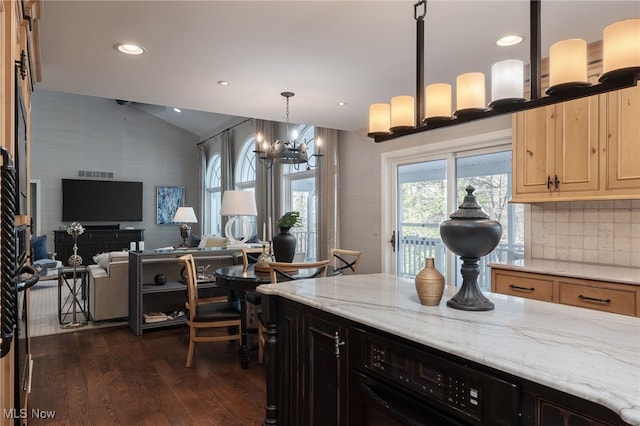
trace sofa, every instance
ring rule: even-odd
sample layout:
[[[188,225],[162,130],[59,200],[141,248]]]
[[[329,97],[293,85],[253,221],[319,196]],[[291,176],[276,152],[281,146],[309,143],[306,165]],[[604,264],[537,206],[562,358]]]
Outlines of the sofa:
[[[99,254],[93,258],[96,264],[88,266],[89,276],[88,286],[89,288],[89,309],[93,321],[99,321],[121,319],[128,317],[128,273],[129,269],[128,252],[124,251]]]

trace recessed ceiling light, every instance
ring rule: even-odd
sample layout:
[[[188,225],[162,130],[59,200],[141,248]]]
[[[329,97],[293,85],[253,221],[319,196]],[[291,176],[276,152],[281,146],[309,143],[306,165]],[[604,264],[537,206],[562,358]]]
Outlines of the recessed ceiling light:
[[[138,45],[129,43],[121,43],[119,44],[113,45],[115,49],[124,54],[133,55],[140,55],[144,53],[145,53],[145,49],[142,47]]]
[[[522,42],[523,41],[523,37],[519,35],[511,34],[510,35],[506,35],[497,40],[496,44],[501,47],[512,46],[516,45]]]
[[[221,80],[217,82],[218,85],[225,86],[229,86],[230,84],[230,82],[225,80]]]
[[[337,101],[337,105],[341,107],[342,107],[347,105],[347,102],[343,101],[339,101],[338,103]]]
[[[176,112],[180,113],[181,111],[181,109],[176,107],[175,107],[172,109]]]

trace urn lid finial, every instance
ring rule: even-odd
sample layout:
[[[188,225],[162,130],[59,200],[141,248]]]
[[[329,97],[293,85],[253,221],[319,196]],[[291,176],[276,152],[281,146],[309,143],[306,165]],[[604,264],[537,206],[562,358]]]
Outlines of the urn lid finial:
[[[475,188],[470,185],[466,187],[467,194],[464,199],[464,200],[457,211],[448,216],[453,219],[489,219],[489,216],[483,211],[481,207],[477,202],[475,195],[473,195]]]

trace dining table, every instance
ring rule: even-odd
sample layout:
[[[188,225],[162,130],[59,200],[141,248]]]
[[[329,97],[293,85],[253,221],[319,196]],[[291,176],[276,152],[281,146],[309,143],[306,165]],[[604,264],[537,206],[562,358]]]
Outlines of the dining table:
[[[255,291],[257,286],[271,283],[270,274],[268,271],[255,271],[255,264],[251,264],[247,266],[240,264],[218,268],[215,272],[215,277],[217,286],[231,290],[234,294],[240,308],[241,314],[241,345],[239,353],[242,369],[248,369],[251,352],[251,346],[248,341],[248,334],[257,330],[248,330],[247,317],[247,293]],[[318,269],[300,269],[290,274],[296,279],[312,278],[316,273]],[[330,266],[327,270],[327,275],[331,275],[333,270]]]
[[[240,362],[243,369],[249,368],[249,360],[251,357],[251,345],[249,345],[249,334],[257,333],[258,329],[249,329],[247,322],[247,293],[252,292],[261,284],[271,284],[271,277],[268,271],[255,271],[255,264],[250,264],[246,266],[242,265],[234,265],[226,266],[216,269],[215,274],[216,283],[218,287],[225,288],[232,291],[235,300],[239,303],[241,316],[240,323]],[[312,278],[316,273],[318,269],[301,269],[290,274],[296,279]],[[330,264],[327,270],[327,275],[334,275],[333,269]]]

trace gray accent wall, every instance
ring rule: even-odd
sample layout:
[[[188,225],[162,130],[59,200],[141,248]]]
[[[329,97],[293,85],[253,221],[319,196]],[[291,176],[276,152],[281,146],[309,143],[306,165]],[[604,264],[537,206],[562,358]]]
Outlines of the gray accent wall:
[[[31,180],[41,180],[41,233],[48,235],[48,248],[53,251],[53,231],[70,224],[61,222],[62,206],[61,178],[78,178],[78,170],[114,172],[114,180],[143,181],[143,222],[119,222],[120,228],[131,227],[145,229],[145,249],[176,245],[181,242],[178,225],[156,225],[156,186],[183,186],[185,190],[185,204],[199,211],[198,174],[199,167],[198,136],[170,124],[131,105],[119,105],[112,99],[108,99],[41,90],[36,89],[31,99]],[[199,233],[198,224],[192,224],[193,233]]]

